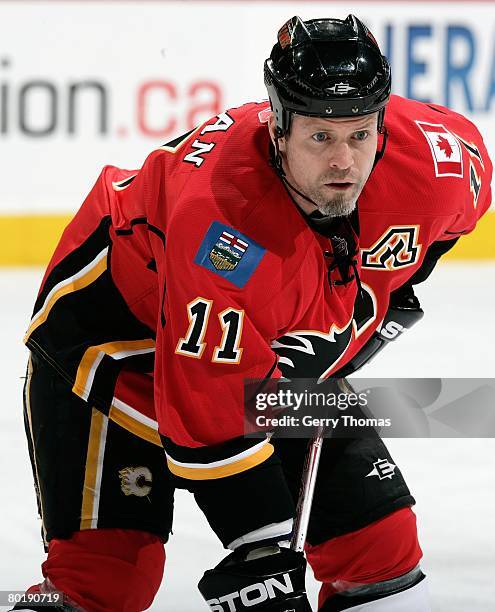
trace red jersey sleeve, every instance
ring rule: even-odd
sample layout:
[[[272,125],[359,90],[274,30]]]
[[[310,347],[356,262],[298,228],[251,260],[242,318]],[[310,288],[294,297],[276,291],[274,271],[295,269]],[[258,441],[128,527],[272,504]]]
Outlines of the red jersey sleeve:
[[[464,166],[463,187],[458,190],[459,211],[457,216],[446,230],[441,239],[450,239],[473,231],[478,221],[488,210],[492,201],[491,183],[493,172],[493,165],[480,132],[474,124],[466,118],[449,110],[452,123],[452,130],[461,145]]]
[[[58,371],[71,386],[74,393],[111,416],[120,417],[122,411],[115,406],[121,401],[128,405],[130,395],[124,390],[131,386],[118,381],[123,370],[136,372],[138,376],[148,376],[139,387],[147,389],[147,398],[139,398],[137,410],[154,420],[153,394],[150,376],[144,373],[153,372],[156,320],[158,305],[157,277],[146,224],[135,221],[144,217],[144,211],[137,208],[132,200],[121,196],[139,173],[106,166],[81,207],[65,230],[45,273],[25,340],[29,348]],[[160,444],[155,419],[147,431],[153,442]],[[120,388],[119,397],[115,395],[116,386]]]

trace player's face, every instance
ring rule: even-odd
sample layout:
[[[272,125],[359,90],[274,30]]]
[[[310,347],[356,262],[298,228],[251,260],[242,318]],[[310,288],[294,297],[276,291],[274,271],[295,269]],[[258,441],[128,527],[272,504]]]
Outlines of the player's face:
[[[289,136],[279,139],[279,145],[282,155],[284,168],[288,181],[315,203],[322,214],[330,216],[342,216],[350,214],[355,207],[358,198],[372,170],[377,146],[377,112],[371,115],[354,118],[325,119],[294,115]],[[308,202],[293,193],[298,204],[308,213],[316,209]]]

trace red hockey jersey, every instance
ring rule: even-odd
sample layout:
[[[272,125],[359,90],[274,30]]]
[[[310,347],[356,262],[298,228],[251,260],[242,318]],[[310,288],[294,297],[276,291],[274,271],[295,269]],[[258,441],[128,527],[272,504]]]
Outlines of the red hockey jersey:
[[[160,432],[165,439],[170,468],[177,475],[194,479],[222,477],[258,465],[274,451],[269,441],[243,440],[244,379],[281,376],[272,343],[289,332],[306,330],[340,347],[332,363],[321,351],[312,361],[311,377],[326,377],[352,340],[339,341],[340,329],[350,329],[356,293],[356,282],[329,287],[328,274],[332,248],[330,240],[312,231],[269,163],[269,140],[266,125],[258,116],[267,104],[249,104],[219,115],[192,133],[152,153],[139,172],[126,172],[107,166],[79,212],[65,232],[45,276],[26,340],[29,348],[48,360],[67,380],[75,393],[125,426],[133,419],[138,422],[137,430],[156,442],[156,427],[150,407],[143,407],[143,395],[137,396],[135,385],[148,388],[146,399],[151,401],[149,376],[154,353],[154,403]],[[208,461],[195,461],[194,448],[216,447]],[[222,451],[217,444],[230,442]]]
[[[405,283],[421,265],[429,245],[470,232],[490,202],[491,163],[478,131],[467,119],[449,110],[392,96],[385,118],[389,135],[383,159],[377,164],[359,200],[362,293],[357,294],[355,282],[329,287],[330,240],[312,231],[270,165],[265,104],[250,104],[228,111],[151,154],[140,171],[124,171],[107,166],[77,215],[65,232],[45,276],[26,338],[29,348],[51,363],[68,381],[75,393],[97,406],[122,425],[159,445],[158,428],[163,437],[171,471],[185,478],[197,479],[225,477],[259,464],[273,451],[268,441],[243,440],[243,379],[276,376],[323,378],[350,360],[380,324],[388,307],[390,292]]]

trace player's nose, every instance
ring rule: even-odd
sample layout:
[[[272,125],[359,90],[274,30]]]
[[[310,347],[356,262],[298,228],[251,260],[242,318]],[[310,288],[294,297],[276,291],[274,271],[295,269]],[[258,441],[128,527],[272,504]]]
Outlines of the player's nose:
[[[330,168],[341,169],[343,170],[351,167],[354,161],[351,148],[347,142],[336,143],[332,149],[329,161]]]

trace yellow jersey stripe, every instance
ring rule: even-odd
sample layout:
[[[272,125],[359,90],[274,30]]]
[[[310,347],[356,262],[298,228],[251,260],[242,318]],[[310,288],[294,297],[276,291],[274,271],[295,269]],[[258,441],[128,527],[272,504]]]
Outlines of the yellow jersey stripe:
[[[112,404],[108,418],[131,433],[157,446],[162,446],[161,440],[158,431],[144,424],[122,411],[114,404]]]
[[[53,307],[59,299],[68,294],[85,288],[96,280],[107,268],[107,262],[108,246],[89,264],[79,272],[73,276],[57,284],[50,292],[47,297],[43,306],[33,318],[29,328],[24,338],[24,342],[27,342],[31,334],[41,325],[46,321]]]
[[[260,464],[270,457],[274,451],[274,447],[270,442],[262,446],[258,451],[237,461],[216,467],[211,468],[205,467],[195,467],[197,468],[184,467],[176,464],[167,457],[167,463],[170,470],[174,475],[191,480],[207,480],[228,477],[248,470]]]
[[[106,434],[108,422],[108,418],[99,410],[92,408],[92,414],[86,462],[85,474],[81,512],[80,530],[96,528],[96,524],[98,519],[99,501],[99,487],[101,480],[101,473],[106,442]]]
[[[85,352],[82,358],[78,368],[74,385],[72,390],[77,395],[86,401],[89,396],[97,367],[105,355],[111,356],[115,359],[121,359],[129,356],[143,354],[155,351],[155,343],[153,339],[145,339],[142,340],[116,341],[89,347]]]

